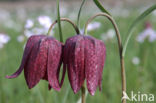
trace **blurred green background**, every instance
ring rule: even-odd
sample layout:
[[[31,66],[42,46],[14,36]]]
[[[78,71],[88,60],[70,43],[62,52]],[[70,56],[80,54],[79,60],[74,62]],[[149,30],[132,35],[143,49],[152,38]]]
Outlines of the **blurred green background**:
[[[27,20],[30,19],[34,22],[34,26],[30,30],[30,31],[34,28],[43,28],[37,21],[38,16],[47,16],[51,18],[52,22],[56,19],[56,6],[54,1],[50,2],[51,1],[45,2],[44,0],[40,2],[18,2],[14,3],[6,2],[0,2],[0,33],[6,34],[10,37],[10,41],[6,44],[0,50],[0,103],[78,103],[81,94],[80,90],[77,94],[74,94],[70,86],[67,75],[66,76],[64,84],[60,92],[57,92],[52,89],[51,91],[48,91],[48,82],[41,80],[39,84],[33,88],[34,89],[29,90],[26,84],[23,73],[17,78],[13,79],[6,79],[5,76],[11,74],[17,70],[20,64],[23,52],[23,47],[26,42],[27,38],[24,34],[26,30],[25,25]],[[146,40],[142,43],[137,42],[136,38],[144,29],[144,22],[147,21],[151,22],[154,30],[156,31],[156,13],[152,13],[141,23],[137,27],[132,38],[129,43],[125,58],[125,64],[127,79],[127,93],[129,96],[132,90],[137,94],[138,92],[156,95],[156,77],[155,79],[156,71],[155,63],[156,59],[156,41],[152,42]],[[118,48],[116,37],[112,36],[114,37],[105,40],[103,35],[107,35],[107,30],[113,30],[111,23],[105,18],[100,17],[94,20],[99,23],[100,23],[100,27],[93,30],[89,31],[89,34],[95,37],[104,41],[106,46],[107,54],[103,74],[102,89],[102,93],[97,89],[95,96],[87,95],[87,103],[121,103],[121,81],[120,66]],[[116,21],[121,33],[122,40],[124,41],[127,36],[126,33],[128,28],[133,20],[142,12],[148,7],[150,7],[154,2],[154,0],[142,3],[141,0],[133,1],[119,1],[121,0],[114,1],[110,1],[106,0],[106,3],[103,3],[106,7],[112,14]],[[76,22],[77,15],[80,4],[80,1],[74,2],[69,2],[64,0],[64,2],[61,2],[61,17],[67,17]],[[90,2],[86,3],[83,9],[80,24],[83,31],[84,22],[91,16],[96,13],[100,12],[91,0]],[[63,34],[64,41],[69,37],[73,36],[75,33],[71,26],[67,23],[62,22]],[[53,30],[53,36],[59,40],[58,30],[57,25]],[[17,37],[21,35],[25,36],[23,42],[18,42]],[[133,102],[136,103],[150,103],[148,102]],[[126,101],[129,103],[133,103],[132,101]]]

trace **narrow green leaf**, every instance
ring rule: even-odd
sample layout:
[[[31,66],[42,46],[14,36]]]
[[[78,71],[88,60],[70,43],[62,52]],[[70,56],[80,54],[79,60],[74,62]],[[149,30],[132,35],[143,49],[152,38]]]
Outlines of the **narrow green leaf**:
[[[98,0],[93,0],[96,5],[101,11],[110,15],[110,14],[102,5]]]
[[[63,42],[63,39],[61,26],[60,17],[60,13],[59,0],[57,0],[57,15],[58,27],[59,29],[60,41]]]
[[[80,27],[80,18],[82,9],[84,4],[86,0],[83,0],[80,7],[77,18],[77,25],[79,29]]]
[[[124,44],[124,46],[122,56],[125,56],[126,49],[129,41],[135,28],[137,25],[138,24],[147,16],[153,11],[156,9],[156,4],[152,6],[145,11],[139,16],[136,18],[129,28],[127,34],[128,36]]]

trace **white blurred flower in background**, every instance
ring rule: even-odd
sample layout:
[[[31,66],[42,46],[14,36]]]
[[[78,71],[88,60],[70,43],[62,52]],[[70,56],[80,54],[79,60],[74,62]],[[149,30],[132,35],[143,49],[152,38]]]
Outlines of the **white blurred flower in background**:
[[[152,28],[151,24],[148,22],[146,22],[145,25],[145,30],[137,36],[136,40],[140,43],[143,43],[145,39],[148,39],[149,42],[152,42],[156,40],[156,33]]]
[[[101,24],[100,22],[93,22],[89,24],[87,28],[88,32],[89,31],[96,30],[94,29],[100,28]]]
[[[33,35],[40,35],[41,34],[46,35],[48,33],[48,29],[42,28],[36,28],[38,27],[34,28],[31,30],[27,30],[29,29],[24,30],[24,35],[28,38]],[[54,32],[55,31],[51,31],[50,34],[50,36],[53,36]]]
[[[38,19],[38,21],[40,24],[41,25],[45,28],[49,28],[52,23],[52,21],[50,17],[48,16],[39,16]]]
[[[80,27],[80,34],[83,34],[84,32],[84,28],[81,29]]]
[[[36,28],[38,27],[34,28],[33,27],[32,32],[35,34],[45,34],[45,36],[48,32],[48,29],[50,28]],[[50,34],[52,37],[54,32],[52,31],[51,31]]]
[[[106,34],[107,34],[108,39],[113,39],[115,36],[115,30],[113,29],[109,29]]]
[[[132,63],[135,65],[137,65],[141,62],[140,61],[139,57],[134,57],[132,59]]]
[[[34,22],[30,19],[27,19],[26,21],[25,28],[28,29],[32,28],[34,26]]]
[[[10,41],[10,37],[6,34],[2,33],[0,33],[0,48],[3,48],[4,46],[4,44],[6,44]]]
[[[25,38],[24,35],[19,35],[17,38],[18,43],[19,42],[23,42]]]
[[[113,29],[109,29],[105,34],[104,32],[101,36],[101,39],[105,41],[108,40],[113,39],[115,36],[115,30]]]
[[[32,32],[35,34],[41,34],[45,32],[46,30],[42,28],[38,28],[36,27],[32,29]]]
[[[107,36],[107,35],[108,34],[104,33],[100,35],[102,36],[100,38],[105,41],[108,39]]]
[[[30,30],[26,29],[25,31],[24,29],[24,35],[28,38],[33,35],[35,34]]]
[[[8,35],[1,33],[0,34],[0,43],[5,44],[9,42],[10,38]]]
[[[38,23],[43,27],[34,27],[35,23],[33,20],[29,19],[27,20],[25,26],[24,35],[28,38],[33,35],[45,34],[45,36],[48,32],[48,30],[50,26],[52,23],[52,21],[49,16],[39,16],[37,19]],[[23,37],[19,36],[17,39],[19,42],[22,41]],[[54,32],[52,31],[51,31],[50,34],[52,37]]]

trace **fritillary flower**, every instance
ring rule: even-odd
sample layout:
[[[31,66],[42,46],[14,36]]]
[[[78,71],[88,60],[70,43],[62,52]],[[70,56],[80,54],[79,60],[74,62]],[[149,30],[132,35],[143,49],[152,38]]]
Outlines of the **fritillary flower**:
[[[86,78],[87,86],[88,90],[91,95],[94,95],[95,92],[98,86],[100,86],[99,87],[101,91],[102,73],[103,69],[105,60],[106,52],[104,43],[100,40],[98,40],[90,36],[80,35],[75,35],[77,36],[70,37],[70,38],[66,40],[66,42],[64,46],[64,59],[63,57],[64,68],[68,70],[68,75],[71,86],[75,94],[76,93],[79,91],[83,84]]]
[[[19,68],[15,73],[10,76],[6,76],[6,78],[15,78],[20,75],[24,68],[24,73],[27,85],[28,85],[29,89],[33,88],[41,79],[47,80],[49,82],[49,86],[51,89],[51,87],[55,89],[56,90],[60,90],[59,75],[60,68],[62,61],[62,45],[60,42],[53,38],[48,36],[42,35],[36,35],[32,36],[28,39],[24,52],[21,64]]]

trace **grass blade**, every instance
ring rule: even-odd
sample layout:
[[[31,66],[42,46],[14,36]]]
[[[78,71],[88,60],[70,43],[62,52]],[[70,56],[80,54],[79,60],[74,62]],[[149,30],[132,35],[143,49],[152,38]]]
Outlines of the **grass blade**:
[[[57,0],[57,14],[58,26],[59,29],[60,41],[63,42],[63,39],[61,26],[60,17],[60,13],[59,0]]]
[[[145,11],[139,16],[137,17],[131,25],[129,29],[128,30],[127,34],[128,36],[124,44],[122,56],[125,56],[126,49],[129,41],[135,28],[137,25],[138,24],[147,16],[153,11],[156,9],[156,4],[152,6]]]
[[[82,9],[84,4],[86,0],[83,0],[80,7],[78,14],[77,21],[77,25],[79,29],[80,27],[80,18]]]
[[[102,5],[98,0],[93,0],[96,5],[101,11],[110,15],[110,14]]]

